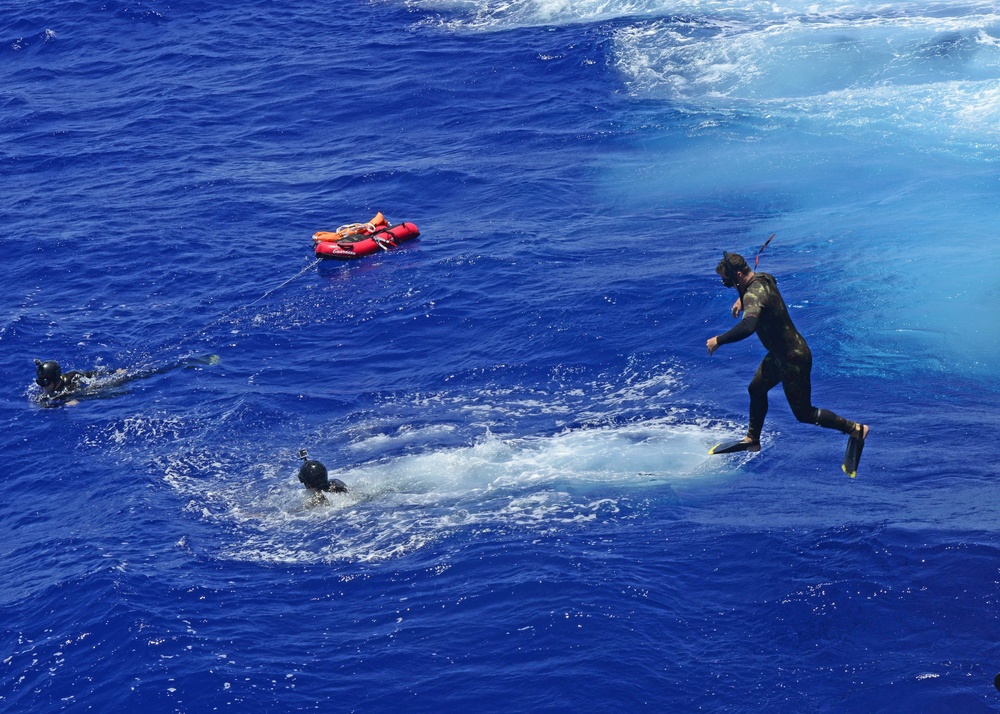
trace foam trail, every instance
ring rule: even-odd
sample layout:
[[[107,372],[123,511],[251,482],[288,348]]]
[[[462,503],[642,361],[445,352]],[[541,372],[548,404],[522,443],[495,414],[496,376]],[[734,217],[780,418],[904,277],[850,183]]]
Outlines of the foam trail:
[[[542,483],[556,483],[562,480],[577,482],[632,482],[653,475],[663,478],[682,479],[698,476],[707,458],[706,449],[712,438],[705,429],[662,424],[569,431],[552,436],[505,441],[489,435],[473,446],[404,457],[388,466],[389,473],[400,481],[421,482],[442,493],[460,494],[472,491]],[[354,472],[364,481],[378,481],[384,466],[375,465]]]
[[[669,490],[670,486],[711,477],[743,461],[708,457],[707,448],[732,432],[732,427],[682,425],[652,422],[630,426],[574,430],[546,437],[503,440],[489,434],[470,446],[427,451],[331,471],[331,476],[344,480],[351,490],[345,495],[329,495],[324,506],[306,507],[307,495],[291,474],[270,465],[255,466],[256,482],[249,488],[238,485],[252,480],[245,474],[234,483],[231,462],[208,454],[170,458],[165,467],[166,482],[190,499],[187,510],[206,522],[217,524],[233,535],[220,553],[223,557],[282,562],[383,560],[405,554],[456,532],[518,527],[553,529],[619,516],[623,501],[629,501],[635,488],[645,486]]]

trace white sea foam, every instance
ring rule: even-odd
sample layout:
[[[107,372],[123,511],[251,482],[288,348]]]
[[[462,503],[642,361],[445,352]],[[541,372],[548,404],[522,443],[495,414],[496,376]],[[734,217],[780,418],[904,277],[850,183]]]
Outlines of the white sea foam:
[[[143,414],[127,417],[102,427],[85,438],[85,443],[90,446],[111,450],[127,446],[133,446],[137,443],[147,441],[161,442],[177,439],[185,427],[185,420],[181,417],[166,415]]]
[[[375,454],[410,444],[417,444],[442,437],[455,431],[455,426],[450,424],[432,424],[419,427],[404,426],[390,433],[379,431],[363,437],[349,444],[348,449],[355,454]]]
[[[614,64],[628,89],[639,98],[660,98],[696,111],[737,111],[785,125],[800,121],[822,122],[822,131],[906,131],[971,144],[982,153],[982,140],[996,148],[1000,123],[1000,13],[994,3],[980,2],[927,4],[852,2],[830,4],[810,2],[736,2],[732,0],[472,0],[465,2],[414,0],[410,5],[443,15],[443,23],[453,28],[499,30],[514,27],[620,20],[614,35]]]
[[[263,450],[257,445],[232,443],[230,453],[208,452],[192,429],[191,443],[171,444],[172,451],[155,459],[166,483],[181,497],[188,516],[220,532],[211,542],[217,557],[273,562],[379,561],[407,554],[454,535],[475,538],[486,532],[523,530],[538,534],[626,516],[650,493],[676,498],[675,489],[702,488],[700,484],[737,468],[753,455],[708,457],[709,446],[737,434],[742,425],[694,417],[676,395],[682,380],[673,364],[631,365],[622,374],[563,389],[564,367],[555,368],[549,379],[533,385],[509,387],[484,385],[471,392],[456,390],[382,397],[372,410],[347,416],[343,425],[326,425],[305,440],[313,456],[327,463],[331,476],[348,483],[348,494],[327,494],[323,504],[309,506],[310,496],[296,479],[298,458],[287,449]],[[553,426],[548,433],[517,436],[506,430],[538,420]],[[128,427],[140,434],[166,428],[145,423]],[[413,415],[435,414],[434,421],[414,422]]]
[[[877,88],[908,87],[949,82],[965,76],[969,82],[995,82],[1000,76],[1000,51],[996,50],[1000,29],[1000,15],[994,14],[947,17],[908,16],[844,18],[840,17],[818,18],[795,17],[777,22],[700,21],[696,23],[661,20],[622,27],[615,34],[617,66],[633,93],[708,106],[724,106],[812,97]]]
[[[349,494],[327,495],[325,504],[308,507],[308,496],[286,465],[257,464],[238,474],[234,459],[203,453],[176,454],[163,461],[166,482],[189,500],[186,510],[195,518],[213,523],[231,535],[223,538],[221,557],[276,562],[375,561],[409,553],[461,530],[472,532],[525,528],[543,532],[618,516],[621,499],[645,484],[660,489],[713,476],[739,462],[709,457],[706,449],[732,432],[733,427],[689,425],[664,419],[626,426],[569,430],[544,437],[501,439],[488,433],[468,446],[424,450],[420,453],[375,460],[330,473],[349,484]]]
[[[908,14],[925,14],[933,17],[941,15],[958,17],[980,15],[994,11],[994,4],[989,2],[940,3],[933,5],[911,3],[859,2],[820,3],[807,0],[800,2],[788,0],[463,0],[407,0],[406,5],[439,15],[439,23],[455,29],[500,30],[521,27],[559,25],[627,19],[660,18],[695,18],[699,20],[727,21],[732,20],[774,21],[801,18],[812,20],[841,17],[904,16]]]

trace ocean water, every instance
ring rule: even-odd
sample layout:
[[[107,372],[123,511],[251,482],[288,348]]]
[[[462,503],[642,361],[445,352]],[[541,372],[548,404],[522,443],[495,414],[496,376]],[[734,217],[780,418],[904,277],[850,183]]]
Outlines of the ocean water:
[[[1000,547],[995,438],[1000,422],[997,238],[1000,209],[1000,11],[995,2],[736,2],[732,0],[259,0],[231,5],[184,0],[0,3],[0,240],[3,252],[0,525],[0,711],[224,711],[987,712],[1000,710]],[[764,352],[755,337],[707,356],[704,341],[734,324],[714,267],[724,249],[752,257],[773,232],[760,268],[774,274],[814,355],[814,403],[873,427],[857,479],[842,474],[843,435],[797,423],[775,389],[760,454],[708,457],[712,444],[743,434],[749,381]],[[373,216],[417,223],[421,239],[356,262],[314,261],[310,234]],[[65,407],[40,408],[34,359],[57,359],[65,369],[124,368],[136,379]],[[302,448],[351,488],[313,509],[296,477]]]

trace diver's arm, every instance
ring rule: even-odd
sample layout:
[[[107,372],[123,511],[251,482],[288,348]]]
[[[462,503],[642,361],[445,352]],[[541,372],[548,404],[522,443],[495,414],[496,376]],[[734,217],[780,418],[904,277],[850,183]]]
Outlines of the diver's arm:
[[[717,345],[723,345],[739,341],[748,337],[754,333],[757,327],[758,319],[757,315],[744,315],[744,318],[734,327],[725,333],[716,337]]]
[[[60,395],[44,395],[38,398],[38,403],[41,408],[50,408],[74,406],[79,404],[79,399],[72,398],[73,394],[66,394]]]
[[[738,317],[739,313],[743,310],[742,297],[738,297],[734,303],[731,309],[731,313],[734,318]]]

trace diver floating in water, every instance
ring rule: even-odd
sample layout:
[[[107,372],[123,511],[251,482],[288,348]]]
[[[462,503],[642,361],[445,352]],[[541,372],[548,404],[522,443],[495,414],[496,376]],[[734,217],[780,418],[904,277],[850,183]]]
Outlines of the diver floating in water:
[[[198,357],[190,357],[168,366],[132,372],[123,368],[113,370],[105,368],[86,371],[75,370],[64,373],[59,363],[53,360],[42,361],[35,358],[36,372],[36,383],[43,391],[38,400],[42,407],[65,406],[73,406],[82,398],[94,398],[108,395],[108,390],[138,379],[143,379],[167,372],[181,367],[185,368],[212,365],[220,362],[217,354]]]
[[[320,462],[308,459],[308,452],[303,448],[298,455],[304,460],[298,474],[298,479],[314,496],[312,504],[320,503],[325,501],[324,493],[346,493],[348,489],[344,482],[335,478],[330,480],[326,467]]]
[[[96,392],[98,385],[106,387],[120,383],[120,379],[125,376],[127,370],[119,369],[114,371],[103,369],[87,371],[75,371],[63,372],[58,362],[52,360],[42,361],[35,358],[36,372],[36,383],[43,391],[38,402],[44,406],[73,405],[79,401],[75,397],[87,396]]]
[[[747,436],[741,441],[717,445],[709,452],[713,454],[741,451],[759,451],[761,431],[768,408],[768,392],[780,382],[793,413],[799,421],[837,430],[850,436],[842,467],[849,476],[854,477],[869,430],[867,425],[847,420],[828,410],[816,408],[811,404],[811,379],[812,355],[807,343],[793,324],[772,275],[752,271],[744,258],[736,253],[725,253],[716,268],[725,287],[735,287],[740,294],[731,309],[734,319],[742,311],[744,316],[741,322],[725,333],[708,339],[706,344],[710,356],[722,345],[742,340],[756,332],[767,352],[749,385],[750,403]]]

